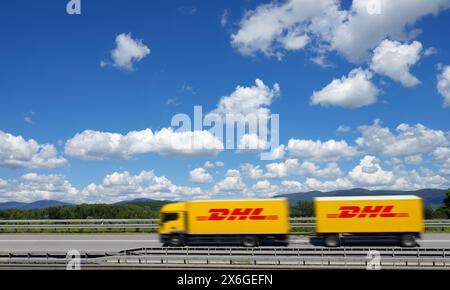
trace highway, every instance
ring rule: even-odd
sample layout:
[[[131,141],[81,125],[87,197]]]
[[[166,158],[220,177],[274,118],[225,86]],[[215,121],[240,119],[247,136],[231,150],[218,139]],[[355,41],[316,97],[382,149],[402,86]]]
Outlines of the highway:
[[[43,251],[55,252],[57,251],[66,252],[70,250],[87,251],[119,251],[131,249],[141,248],[160,247],[157,234],[2,234],[0,237],[0,251],[6,252],[23,251],[28,251],[32,252]],[[423,247],[450,248],[450,234],[423,234],[422,239],[418,241],[421,248]],[[322,246],[320,239],[303,235],[291,236],[290,241],[290,247],[318,247]],[[395,241],[386,240],[382,241],[365,240],[364,242],[352,240],[347,238],[343,240],[346,246],[396,246]]]

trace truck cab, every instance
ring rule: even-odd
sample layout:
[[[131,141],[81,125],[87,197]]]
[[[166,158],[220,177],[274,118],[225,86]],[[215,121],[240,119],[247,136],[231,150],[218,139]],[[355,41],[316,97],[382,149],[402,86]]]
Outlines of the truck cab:
[[[160,240],[164,245],[168,244],[172,246],[182,246],[185,244],[184,237],[187,233],[186,222],[186,203],[171,203],[163,206],[160,211],[160,219],[159,228]]]

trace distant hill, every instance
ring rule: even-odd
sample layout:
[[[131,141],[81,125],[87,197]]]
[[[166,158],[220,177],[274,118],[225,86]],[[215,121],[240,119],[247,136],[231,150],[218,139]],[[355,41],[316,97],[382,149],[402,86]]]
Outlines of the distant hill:
[[[40,200],[33,202],[29,203],[19,202],[8,202],[0,203],[0,210],[11,209],[18,209],[22,210],[35,209],[41,209],[51,207],[70,205],[74,205],[69,203],[53,200]]]
[[[355,188],[353,189],[343,190],[339,190],[327,192],[315,191],[286,194],[275,196],[278,197],[286,197],[291,205],[298,203],[300,201],[310,201],[317,197],[321,197],[328,196],[326,197],[337,196],[359,196],[363,195],[367,196],[388,195],[413,195],[420,196],[424,200],[425,206],[430,207],[439,207],[442,203],[445,197],[445,190],[441,189],[424,189],[413,191],[384,190],[370,190],[359,188]]]

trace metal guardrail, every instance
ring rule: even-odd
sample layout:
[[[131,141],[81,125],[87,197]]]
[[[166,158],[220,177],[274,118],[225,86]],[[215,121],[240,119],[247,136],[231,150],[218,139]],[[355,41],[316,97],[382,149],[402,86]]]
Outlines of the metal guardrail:
[[[56,229],[134,229],[149,229],[156,230],[158,227],[158,219],[76,219],[66,219],[64,220],[0,220],[0,230],[9,230]],[[290,222],[291,228],[315,228],[315,219],[310,217],[305,218],[290,218]],[[425,228],[446,228],[450,227],[450,219],[445,220],[425,220]]]
[[[215,248],[199,247],[165,248],[155,247],[130,250],[119,252],[88,252],[80,253],[78,260],[81,265],[154,265],[200,265],[204,266],[219,265],[240,266],[244,265],[257,266],[265,265],[272,267],[331,267],[336,266],[343,267],[366,267],[373,257],[367,253],[377,253],[381,267],[393,268],[450,268],[450,248],[386,248],[382,247],[364,248],[360,247],[356,248],[315,248],[299,247],[295,248],[275,247],[246,248],[238,247],[225,247]],[[73,257],[61,252],[34,252],[0,252],[0,265],[28,265],[32,264],[49,265],[66,265],[69,261],[73,261]]]

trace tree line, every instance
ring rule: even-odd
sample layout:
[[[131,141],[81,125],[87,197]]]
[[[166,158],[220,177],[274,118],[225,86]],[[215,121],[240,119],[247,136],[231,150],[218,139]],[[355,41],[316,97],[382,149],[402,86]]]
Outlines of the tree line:
[[[63,206],[59,206],[40,209],[30,209],[26,210],[18,209],[12,209],[0,210],[0,219],[5,220],[17,220],[50,219],[146,219],[157,218],[161,206],[167,202],[162,202],[156,201],[154,202],[144,202],[121,204],[87,204]]]

